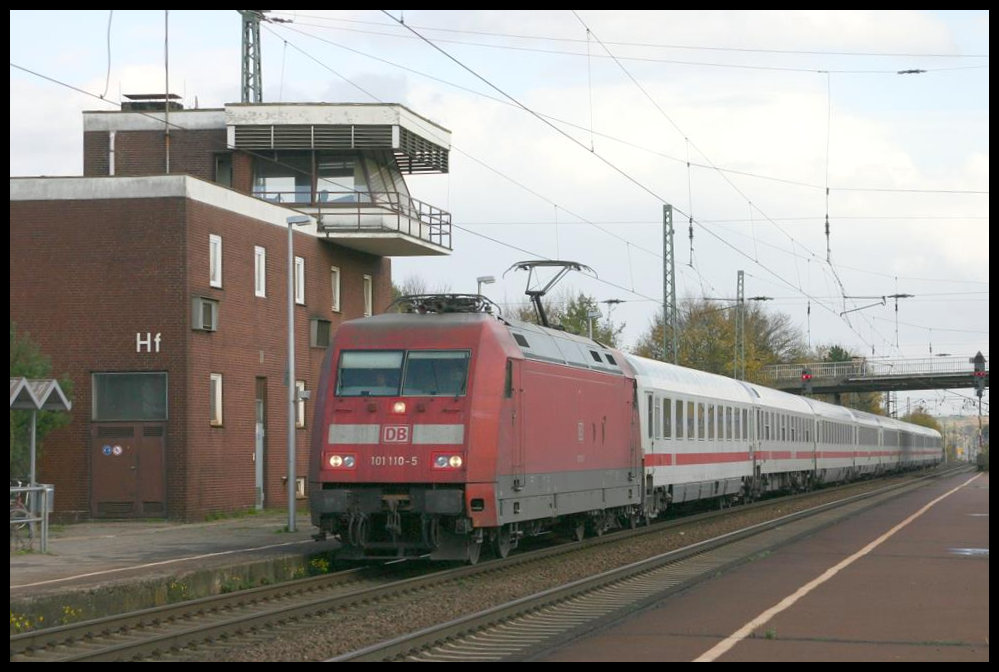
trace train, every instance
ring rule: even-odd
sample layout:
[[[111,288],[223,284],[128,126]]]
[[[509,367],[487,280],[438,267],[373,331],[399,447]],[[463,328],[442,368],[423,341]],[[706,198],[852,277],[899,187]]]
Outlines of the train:
[[[525,538],[555,532],[576,539],[646,523],[685,503],[733,504],[845,481],[934,466],[944,459],[939,431],[706,372],[641,357],[559,329],[503,317],[496,305],[481,295],[449,294],[402,297],[400,310],[344,322],[336,332],[326,356],[316,394],[309,462],[308,502],[317,540],[333,537],[341,541],[337,557],[352,560],[424,559],[477,563],[484,549],[503,559]]]

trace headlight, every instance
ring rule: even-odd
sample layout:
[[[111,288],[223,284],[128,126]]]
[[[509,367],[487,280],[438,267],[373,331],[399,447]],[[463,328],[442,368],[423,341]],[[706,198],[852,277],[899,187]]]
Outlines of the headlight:
[[[442,453],[434,455],[433,460],[433,465],[435,469],[459,469],[463,464],[463,460],[462,455]]]
[[[354,468],[356,462],[355,460],[355,456],[351,455],[332,454],[327,458],[327,462],[330,467],[336,469],[341,468],[350,469]]]

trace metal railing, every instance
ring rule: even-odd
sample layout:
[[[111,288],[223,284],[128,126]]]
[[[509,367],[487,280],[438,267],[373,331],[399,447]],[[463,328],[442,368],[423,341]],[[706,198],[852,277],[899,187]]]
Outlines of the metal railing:
[[[879,378],[895,376],[918,376],[922,375],[964,373],[972,374],[974,370],[973,364],[965,357],[937,357],[929,358],[893,360],[857,359],[846,362],[821,362],[797,364],[784,364],[765,367],[763,373],[770,380],[776,383],[788,383],[800,381],[803,369],[808,369],[814,381],[827,380],[844,380],[852,378]]]
[[[299,206],[317,217],[322,231],[330,233],[341,231],[389,231],[401,233],[451,250],[451,213],[411,197],[406,193],[395,191],[371,192],[322,190],[316,193],[315,198],[308,191],[284,191],[254,192],[254,196],[272,202]]]
[[[10,486],[10,533],[11,551],[33,550],[35,538],[39,539],[40,551],[44,553],[48,551],[49,519],[53,507],[54,493],[54,486],[50,484],[23,485],[12,482]]]

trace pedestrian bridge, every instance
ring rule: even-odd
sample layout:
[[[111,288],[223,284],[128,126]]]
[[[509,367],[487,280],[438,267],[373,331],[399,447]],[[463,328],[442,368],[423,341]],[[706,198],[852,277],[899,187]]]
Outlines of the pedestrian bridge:
[[[764,384],[788,392],[796,393],[827,394],[969,388],[976,388],[980,379],[985,389],[989,387],[988,357],[982,357],[980,375],[976,375],[975,360],[981,353],[974,357],[947,356],[918,359],[875,359],[857,358],[844,362],[818,362],[798,364],[786,364],[764,367]],[[806,382],[804,374],[811,373],[811,379]],[[810,383],[810,391],[805,388]]]

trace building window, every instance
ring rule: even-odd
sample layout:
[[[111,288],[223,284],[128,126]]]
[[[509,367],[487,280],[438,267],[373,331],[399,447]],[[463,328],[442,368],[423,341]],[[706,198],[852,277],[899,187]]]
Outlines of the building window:
[[[223,186],[228,187],[232,187],[232,155],[229,153],[215,155],[215,182]]]
[[[310,345],[313,347],[325,348],[329,346],[331,334],[331,321],[314,318],[310,322]]]
[[[331,305],[333,312],[340,312],[341,308],[341,304],[340,300],[341,294],[341,275],[339,267],[331,267],[331,279],[332,301]]]
[[[92,378],[93,399],[92,416],[94,421],[167,421],[167,374],[163,372],[134,372],[132,373],[93,373]]]
[[[210,373],[210,424],[213,426],[222,426],[223,422],[222,399],[223,401],[223,389],[222,374],[218,373]]]
[[[372,276],[368,275],[363,275],[364,316],[370,316],[374,313],[372,309],[373,303],[373,283]]]
[[[258,297],[266,297],[266,252],[265,248],[259,246],[255,246],[254,251],[255,295]]]
[[[211,331],[216,331],[218,327],[218,312],[219,306],[217,301],[203,297],[194,297],[192,301],[192,329],[196,330]]]
[[[259,198],[282,203],[310,203],[312,199],[311,194],[312,172],[312,153],[307,151],[283,151],[274,154],[272,158],[255,157],[253,165],[253,194]]]
[[[210,287],[222,288],[222,239],[220,235],[210,234]]]
[[[296,304],[305,305],[305,262],[304,258],[295,256],[294,261],[294,299]]]
[[[296,380],[296,402],[295,406],[296,412],[295,425],[297,428],[301,428],[305,427],[305,411],[306,389],[306,384],[304,380]]]

